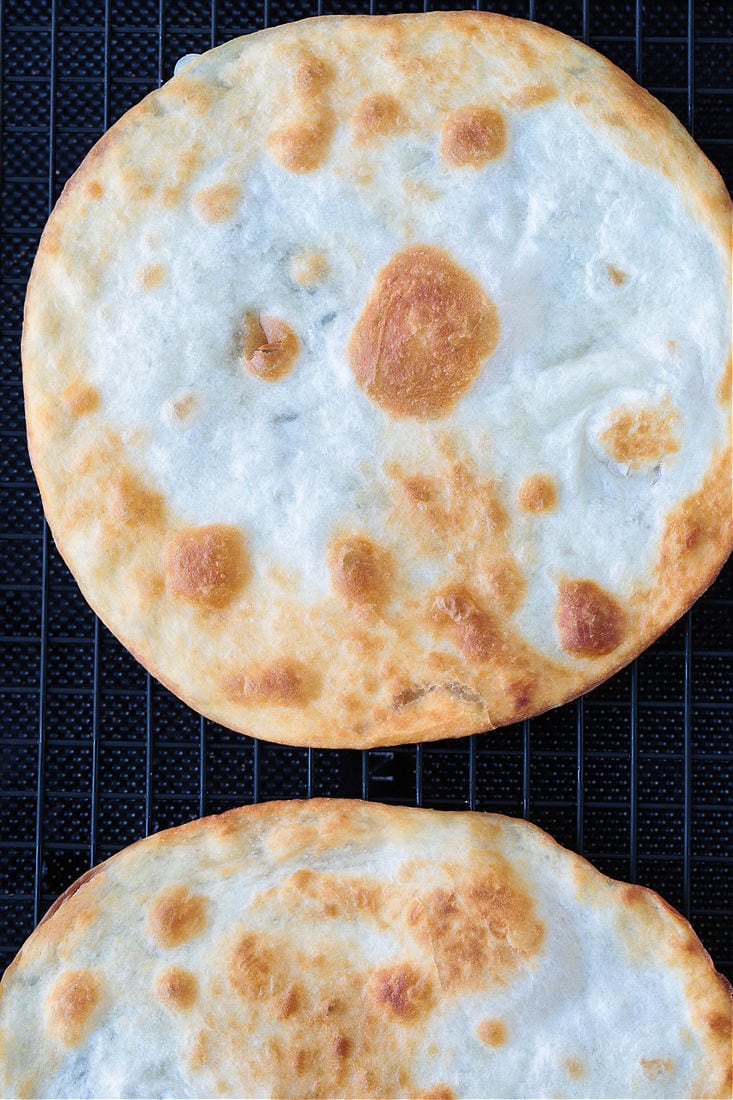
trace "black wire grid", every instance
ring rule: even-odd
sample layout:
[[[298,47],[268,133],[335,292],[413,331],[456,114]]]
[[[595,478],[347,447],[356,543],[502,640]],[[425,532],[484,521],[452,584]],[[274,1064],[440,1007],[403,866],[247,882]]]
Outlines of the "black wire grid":
[[[50,539],[26,451],[18,345],[25,285],[43,224],[65,181],[103,130],[146,93],[171,75],[176,59],[255,29],[316,14],[422,9],[422,3],[393,6],[373,0],[262,0],[8,0],[1,10],[3,122],[0,486],[3,514],[0,590],[2,597],[0,692],[4,710],[0,739],[0,965],[7,964],[53,899],[87,868],[144,834],[235,805],[274,798],[338,795],[436,807],[491,810],[531,819],[612,876],[649,885],[688,916],[719,967],[733,978],[733,898],[731,894],[731,766],[733,759],[733,562],[693,610],[627,670],[574,704],[502,731],[441,743],[368,751],[302,750],[255,742],[203,719],[168,693],[135,662],[90,611]],[[733,173],[733,4],[728,0],[533,0],[507,0],[487,8],[544,22],[588,42],[646,86],[677,114],[732,186]]]

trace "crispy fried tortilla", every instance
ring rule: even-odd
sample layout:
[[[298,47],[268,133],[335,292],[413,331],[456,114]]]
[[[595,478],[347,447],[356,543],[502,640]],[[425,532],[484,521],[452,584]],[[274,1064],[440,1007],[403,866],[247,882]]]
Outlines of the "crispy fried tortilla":
[[[622,667],[679,616],[714,578],[731,547],[730,199],[719,176],[671,114],[597,53],[548,28],[496,15],[465,13],[313,19],[240,38],[192,61],[112,127],[69,183],[43,236],[27,299],[23,353],[30,451],[55,539],[91,605],[145,666],[195,709],[235,729],[296,744],[361,746],[460,735],[519,720],[576,696]]]
[[[687,923],[652,892],[608,879],[529,823],[489,814],[441,812],[318,799],[250,806],[159,833],[114,856],[69,892],[35,931],[4,978],[0,1000],[0,1090],[5,1097],[405,1097],[444,1100],[455,1097],[722,1097],[730,1095],[730,992]]]

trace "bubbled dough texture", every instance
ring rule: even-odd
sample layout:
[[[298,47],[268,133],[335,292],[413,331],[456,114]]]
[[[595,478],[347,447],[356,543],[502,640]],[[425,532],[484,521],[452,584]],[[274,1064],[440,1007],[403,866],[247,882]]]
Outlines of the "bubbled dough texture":
[[[465,558],[477,533],[449,532],[446,553],[417,549],[388,468],[442,478],[457,457],[477,484],[493,482],[511,519],[510,550],[527,586],[511,625],[553,668],[528,672],[540,686],[532,705],[491,696],[491,669],[449,675],[485,697],[482,712],[433,721],[433,736],[471,731],[560,701],[624,663],[669,617],[669,606],[639,627],[638,615],[657,568],[663,527],[672,507],[698,488],[713,458],[728,442],[729,409],[716,400],[730,343],[727,254],[700,198],[625,153],[625,136],[557,95],[527,110],[510,106],[529,80],[561,83],[563,70],[593,78],[600,59],[558,37],[532,39],[532,66],[507,60],[507,20],[492,22],[479,50],[460,23],[411,23],[410,17],[391,26],[333,19],[260,35],[192,60],[102,154],[98,175],[107,191],[98,204],[69,196],[83,216],[84,239],[64,225],[66,258],[53,289],[63,314],[74,317],[73,347],[129,460],[166,499],[176,523],[241,525],[252,568],[249,612],[266,634],[266,658],[276,658],[282,622],[306,624],[290,645],[311,665],[323,656],[320,696],[307,713],[289,714],[283,740],[358,744],[430,735],[430,722],[386,730],[390,691],[430,683],[437,673],[420,663],[426,649],[462,656],[425,623],[436,588],[466,582],[465,567],[454,569],[452,537]],[[499,311],[500,339],[481,374],[445,417],[393,420],[357,386],[347,356],[349,338],[380,272],[400,249],[425,243],[442,248],[482,286]],[[207,619],[199,653],[212,646],[212,664],[186,661],[180,642],[202,627],[168,602],[123,611],[93,545],[96,529],[68,523],[47,485],[44,499],[58,537],[90,599],[139,656],[200,709],[234,726],[269,737],[268,713],[224,700],[214,669],[247,675],[258,650],[256,633],[227,621],[216,640]],[[333,633],[336,622],[362,628],[335,600],[328,568],[328,545],[342,532],[368,536],[399,559],[393,606],[405,611],[374,636],[382,684],[400,674],[374,707],[374,686],[362,685]],[[557,587],[564,577],[591,579],[607,590],[628,614],[624,644],[606,661],[580,667],[560,648],[555,617]],[[632,470],[614,461],[597,441],[614,408],[670,407],[680,448],[657,463]],[[479,168],[450,166],[440,152],[440,124],[452,110],[476,99],[499,107],[507,124],[507,150]],[[284,320],[300,339],[300,356],[288,376],[269,386],[243,369],[234,352],[237,327],[252,308]],[[268,131],[322,109],[335,122],[322,164],[312,172],[288,172],[268,152]],[[374,87],[392,92],[404,113],[395,133],[359,143],[350,123],[357,106]],[[554,478],[558,504],[540,517],[516,510],[519,485],[538,471]],[[410,94],[416,76],[395,55],[444,53],[433,99]],[[309,107],[292,88],[297,67],[314,56],[327,60],[329,79]],[[235,190],[230,216],[212,222],[199,216],[193,195],[222,183]],[[324,256],[326,272],[313,286],[297,286],[289,262],[304,251]],[[140,272],[162,264],[164,281],[142,294]],[[193,395],[193,415],[176,420],[170,402]],[[55,459],[38,458],[40,438],[28,403],[37,470]],[[159,198],[170,184],[180,185],[178,201],[167,207]],[[351,685],[360,705],[342,710],[343,690]],[[447,77],[460,56],[466,81]]]
[[[730,1034],[728,992],[686,922],[648,891],[609,880],[530,824],[492,815],[456,814],[317,800],[244,809],[159,834],[117,855],[37,930],[4,980],[0,1005],[4,1095],[65,1096],[315,1096],[326,1081],[329,1095],[441,1097],[616,1097],[723,1096]],[[49,1005],[60,976],[83,967],[98,984],[99,998],[80,1041],[64,1042],[48,1034]],[[494,886],[487,910],[434,946],[418,941],[409,914],[416,903],[437,920],[440,906],[465,902],[488,873]],[[258,985],[249,986],[246,971],[230,969],[240,943],[263,944],[273,934],[282,946]],[[172,966],[194,976],[179,1008],[161,1004],[154,993],[160,972]],[[467,945],[484,936],[483,920],[507,940],[503,953],[474,972]],[[150,915],[170,892],[185,899],[166,939],[156,934]],[[377,975],[403,970],[423,982],[406,987],[405,1002],[380,996]],[[449,981],[452,954],[465,962],[459,981]],[[352,911],[357,898],[378,898],[367,911]],[[505,1038],[490,1046],[479,1037],[486,1030]],[[298,1063],[298,1050],[310,1047],[308,1062]],[[536,931],[523,939],[522,918]],[[512,926],[514,897],[523,899]],[[332,1060],[337,1038],[344,1057]]]

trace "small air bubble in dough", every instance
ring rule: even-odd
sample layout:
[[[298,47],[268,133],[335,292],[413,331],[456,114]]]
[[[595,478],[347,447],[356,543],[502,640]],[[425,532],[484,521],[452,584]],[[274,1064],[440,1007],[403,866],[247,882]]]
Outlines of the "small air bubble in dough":
[[[176,63],[174,67],[174,75],[176,75],[185,67],[201,55],[200,54],[194,53],[190,53],[181,57]]]

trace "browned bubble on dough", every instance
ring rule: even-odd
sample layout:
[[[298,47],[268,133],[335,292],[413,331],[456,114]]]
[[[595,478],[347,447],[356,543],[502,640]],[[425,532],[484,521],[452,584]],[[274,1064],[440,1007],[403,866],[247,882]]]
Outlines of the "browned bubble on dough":
[[[98,978],[89,969],[78,969],[63,972],[57,979],[48,994],[45,1006],[45,1014],[47,1027],[50,1034],[67,1046],[77,1045],[81,1041],[91,1022],[91,1017],[100,999],[100,986]]]
[[[641,1057],[640,1064],[645,1078],[650,1081],[655,1081],[660,1077],[670,1072],[673,1067],[672,1059],[667,1057],[661,1058],[647,1058]]]
[[[441,152],[444,160],[451,166],[479,168],[489,161],[498,157],[504,152],[507,140],[505,119],[502,114],[494,108],[480,105],[471,105],[460,108],[452,113],[443,125],[441,140]]]
[[[329,267],[326,256],[322,252],[311,251],[294,254],[290,260],[288,268],[289,276],[298,286],[309,287],[325,278],[328,273]]]
[[[572,1057],[565,1059],[564,1064],[567,1073],[572,1079],[577,1080],[583,1077],[585,1072],[583,1064],[581,1060],[575,1057]]]
[[[231,603],[249,579],[250,567],[242,533],[239,528],[230,525],[214,524],[206,526],[185,528],[175,533],[168,544],[166,562],[166,586],[172,595],[200,608],[220,609]]]
[[[489,1018],[481,1020],[477,1028],[477,1034],[480,1040],[486,1045],[494,1048],[503,1045],[507,1040],[507,1028],[505,1022],[499,1019],[492,1019]]]
[[[107,490],[107,510],[110,517],[114,522],[136,530],[143,526],[152,527],[158,526],[163,522],[165,514],[165,503],[162,494],[148,488],[141,478],[129,468],[122,466],[117,474],[112,479]]]
[[[154,990],[156,996],[166,1007],[177,1010],[186,1010],[192,1007],[198,997],[198,983],[196,978],[191,972],[180,967],[170,966],[160,971],[156,977]]]
[[[264,381],[271,382],[280,380],[291,371],[300,351],[300,343],[293,329],[283,320],[273,316],[248,313],[245,317],[239,339],[240,351],[245,368],[254,376]]]
[[[609,276],[614,285],[619,286],[623,285],[627,281],[628,277],[627,274],[615,264],[608,264],[607,268]]]
[[[377,276],[372,292],[351,334],[349,353],[351,368],[361,389],[386,412],[395,417],[436,418],[446,415],[475,380],[485,359],[495,350],[500,328],[497,309],[476,279],[456,262],[445,249],[422,243],[397,252]]]
[[[100,406],[101,400],[100,393],[95,387],[80,380],[73,380],[62,392],[61,399],[67,411],[73,416],[78,417],[94,411]]]
[[[387,599],[391,569],[388,553],[365,536],[352,536],[336,540],[329,549],[328,561],[332,582],[337,592],[349,602],[379,608]]]
[[[457,585],[446,588],[435,598],[431,615],[436,622],[450,626],[456,642],[463,655],[470,659],[480,662],[488,661],[496,658],[500,655],[505,644],[499,625],[493,615],[481,608],[470,593],[463,586]]]
[[[323,109],[314,117],[305,118],[297,122],[273,130],[268,136],[266,144],[270,155],[286,170],[296,174],[307,174],[320,166],[326,157],[335,125],[331,110]]]
[[[557,97],[559,93],[557,87],[550,83],[528,85],[509,96],[506,101],[511,107],[520,110],[530,109],[541,105]]]
[[[301,708],[320,693],[320,681],[316,673],[295,658],[283,657],[262,666],[240,673],[230,675],[225,678],[222,686],[228,698],[245,705],[275,705]]]
[[[401,123],[401,114],[400,105],[394,97],[386,93],[377,93],[364,97],[358,104],[353,117],[353,123],[356,140],[362,142],[372,140],[376,137],[389,135],[397,130]]]
[[[293,89],[296,95],[306,100],[316,100],[326,89],[333,79],[332,67],[322,58],[307,52],[302,59],[293,73]]]
[[[145,266],[138,271],[137,278],[138,286],[145,291],[150,291],[158,288],[167,280],[167,268],[162,263],[154,263]]]
[[[184,422],[188,420],[192,415],[196,406],[196,397],[191,393],[187,393],[182,395],[167,402],[164,408],[175,421]]]
[[[433,955],[442,990],[447,994],[467,993],[504,984],[519,970],[527,967],[536,956],[545,937],[545,926],[536,913],[531,893],[506,860],[499,859],[484,872],[472,874],[467,881],[457,881],[450,887],[438,887],[414,899],[405,912],[407,928],[419,943],[427,947]]]
[[[193,197],[193,204],[197,214],[207,223],[212,224],[230,220],[236,212],[241,195],[241,190],[237,185],[221,182],[202,189],[196,192]]]
[[[567,652],[577,656],[592,658],[603,656],[611,652],[620,645],[626,632],[626,616],[618,601],[594,581],[588,579],[562,580],[559,585],[556,609],[556,622],[561,646]]]
[[[147,931],[152,940],[162,948],[175,948],[199,935],[206,928],[206,899],[203,895],[191,894],[185,885],[165,887],[150,901],[147,912]]]
[[[518,505],[524,512],[539,513],[549,511],[555,508],[557,501],[557,489],[554,479],[547,474],[537,473],[526,478],[518,488]]]
[[[386,1009],[389,1015],[404,1023],[413,1023],[429,1014],[436,1000],[436,994],[430,977],[420,972],[410,962],[377,969],[372,973],[367,984],[367,993],[377,1007]]]
[[[613,459],[634,469],[655,465],[671,454],[680,450],[681,442],[676,430],[681,417],[668,401],[660,407],[646,406],[640,408],[620,407],[613,411],[607,427],[599,437],[600,443]]]

